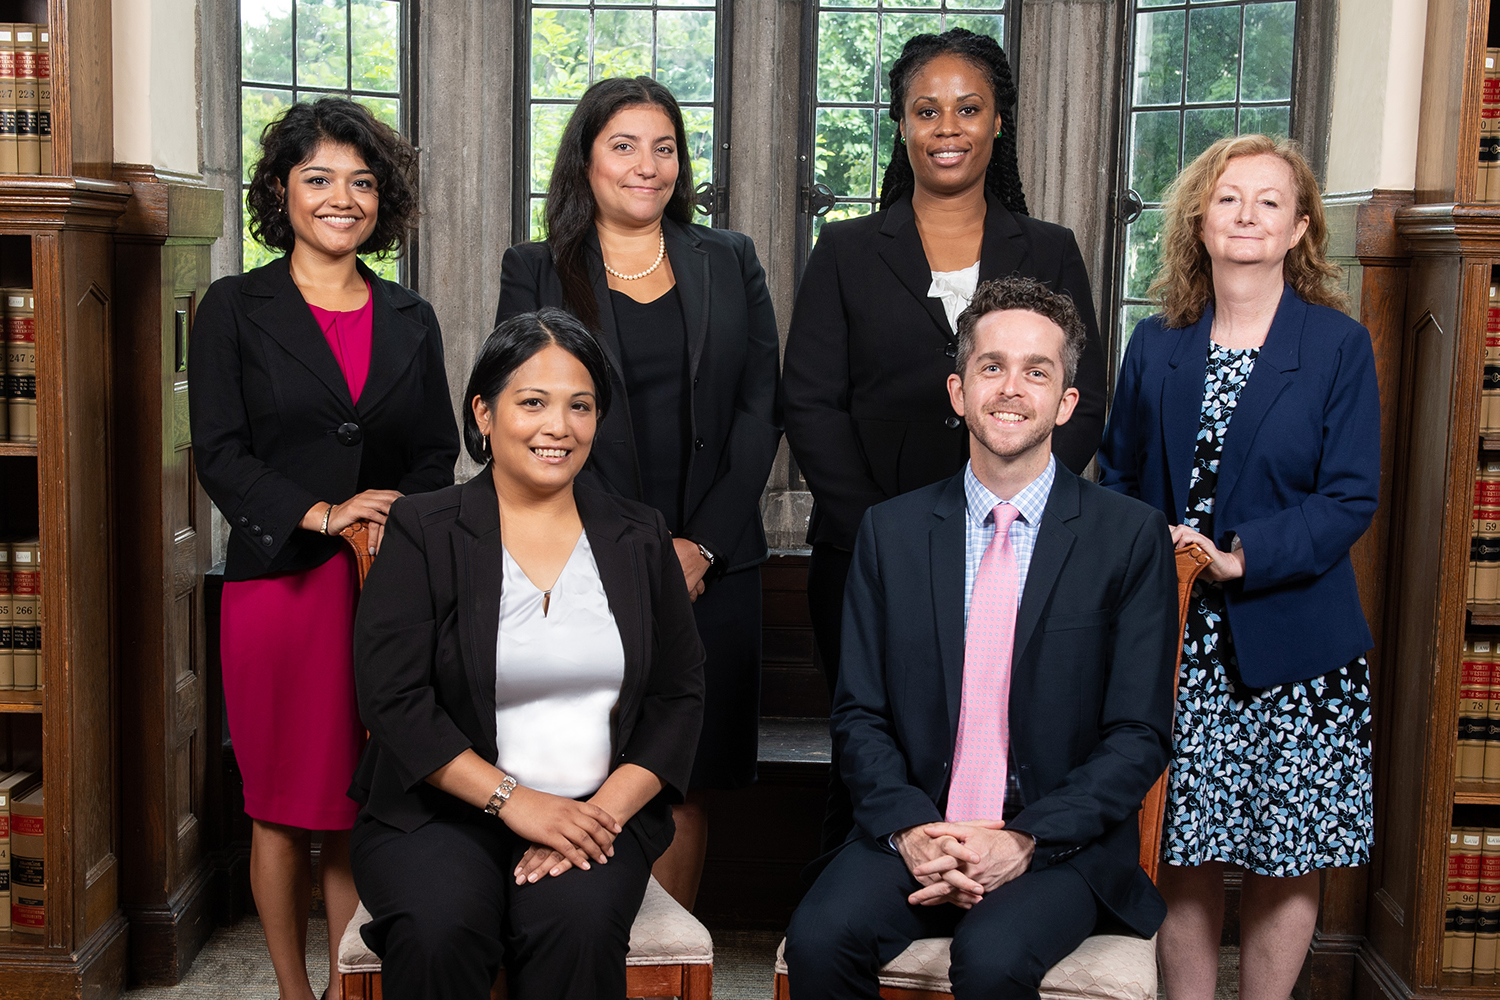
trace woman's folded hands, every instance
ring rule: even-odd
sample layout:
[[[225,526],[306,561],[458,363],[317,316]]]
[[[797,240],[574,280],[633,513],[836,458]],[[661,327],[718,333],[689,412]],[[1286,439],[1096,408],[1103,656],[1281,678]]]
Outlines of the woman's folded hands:
[[[572,866],[588,871],[591,859],[603,865],[613,853],[613,840],[622,830],[621,824],[609,813],[595,804],[518,786],[500,813],[500,817],[514,833],[533,843],[514,872],[518,884],[537,881],[544,873],[555,877]]]

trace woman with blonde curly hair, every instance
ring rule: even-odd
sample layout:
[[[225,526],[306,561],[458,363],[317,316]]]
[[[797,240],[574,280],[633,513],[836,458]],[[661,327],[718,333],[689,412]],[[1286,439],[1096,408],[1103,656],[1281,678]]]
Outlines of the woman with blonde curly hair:
[[[1230,862],[1246,869],[1240,905],[1241,997],[1245,1000],[1286,1000],[1299,973],[1317,918],[1319,869],[1366,863],[1372,838],[1369,684],[1365,653],[1372,645],[1348,555],[1376,510],[1380,470],[1379,397],[1369,333],[1343,313],[1338,268],[1326,260],[1326,229],[1316,182],[1305,160],[1290,142],[1251,135],[1221,139],[1185,168],[1167,195],[1162,266],[1151,293],[1162,311],[1137,325],[1126,351],[1099,460],[1104,484],[1164,510],[1179,548],[1196,541],[1213,559],[1195,590],[1184,642],[1159,887],[1170,908],[1158,939],[1166,993],[1171,1000],[1207,1000],[1214,995],[1224,903],[1223,866]]]

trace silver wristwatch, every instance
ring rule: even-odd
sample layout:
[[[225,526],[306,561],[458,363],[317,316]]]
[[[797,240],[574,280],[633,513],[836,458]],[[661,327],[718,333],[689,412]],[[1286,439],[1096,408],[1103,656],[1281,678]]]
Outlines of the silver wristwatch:
[[[500,811],[508,801],[512,792],[517,786],[518,782],[512,775],[506,775],[490,797],[484,808],[485,813],[498,817]]]
[[[712,566],[715,561],[715,555],[701,543],[696,543],[700,555]]]

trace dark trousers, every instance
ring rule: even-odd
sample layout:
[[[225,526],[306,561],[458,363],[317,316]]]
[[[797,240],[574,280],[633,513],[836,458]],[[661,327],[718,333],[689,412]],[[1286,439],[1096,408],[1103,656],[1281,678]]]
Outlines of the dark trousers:
[[[950,904],[930,907],[911,906],[905,898],[920,887],[898,855],[866,837],[846,846],[825,869],[793,915],[785,947],[792,1000],[878,1000],[877,970],[919,938],[952,936],[950,976],[956,1000],[1037,998],[1039,985],[1049,969],[1076,948],[1094,929],[1099,915],[1094,895],[1082,876],[1067,863],[1029,872],[998,888],[967,912]]]
[[[374,918],[361,932],[382,961],[382,992],[389,1000],[487,1000],[503,962],[512,1000],[623,997],[630,930],[644,895],[652,863],[629,822],[614,842],[615,855],[607,862],[517,887],[512,873],[528,846],[497,819],[480,814],[467,823],[435,820],[409,833],[362,816],[351,835],[351,855],[356,888]]]
[[[808,570],[807,594],[812,627],[831,703],[837,680],[841,647],[842,611],[845,585],[852,561],[852,552],[826,543],[813,544]],[[843,843],[854,824],[850,795],[841,778],[836,749],[830,767],[827,803],[818,854],[825,854]]]

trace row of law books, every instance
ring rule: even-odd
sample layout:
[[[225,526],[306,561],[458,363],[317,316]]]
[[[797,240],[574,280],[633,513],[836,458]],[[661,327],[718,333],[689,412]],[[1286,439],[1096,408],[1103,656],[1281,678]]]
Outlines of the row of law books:
[[[40,607],[41,583],[41,548],[38,538],[9,542],[0,539],[0,690],[36,690],[39,686],[39,666],[42,638]]]
[[[0,930],[11,930],[25,933],[40,933],[45,929],[46,890],[44,840],[45,821],[43,791],[40,772],[20,770],[9,772],[0,771]]]
[[[1480,202],[1500,202],[1500,48],[1486,48],[1484,63],[1484,75],[1481,89],[1480,128],[1476,200]]]
[[[0,173],[40,174],[52,172],[52,121],[49,35],[47,24],[0,22]]]
[[[0,288],[0,326],[3,330],[4,357],[0,367],[0,396],[4,397],[0,410],[0,441],[35,444],[38,440],[36,362],[35,292],[29,288]]]

